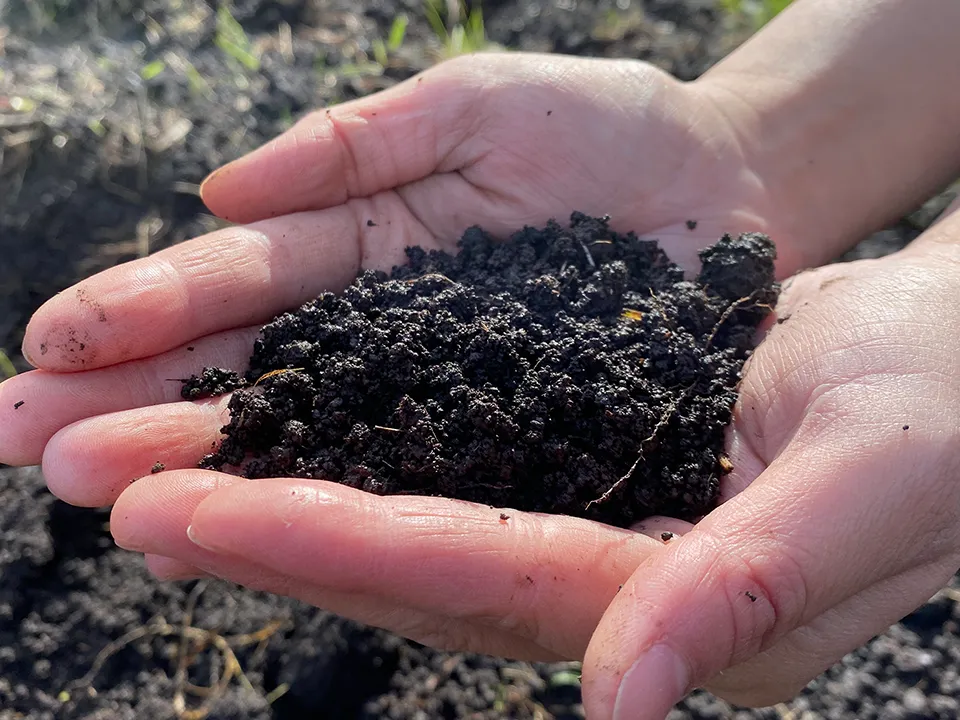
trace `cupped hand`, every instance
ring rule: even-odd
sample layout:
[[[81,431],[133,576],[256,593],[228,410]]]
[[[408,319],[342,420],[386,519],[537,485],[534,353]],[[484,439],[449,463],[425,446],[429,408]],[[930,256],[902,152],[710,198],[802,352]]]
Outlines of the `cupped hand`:
[[[829,666],[930,599],[960,567],[960,313],[955,300],[960,289],[960,211],[955,210],[906,250],[884,259],[829,266],[793,277],[777,308],[780,319],[748,362],[736,408],[731,442],[740,463],[725,491],[728,500],[675,541],[644,559],[606,611],[585,653],[583,690],[588,717],[600,720],[661,720],[689,689],[702,686],[739,705],[762,706],[789,699]]]
[[[572,656],[581,653],[600,614],[638,559],[660,541],[577,520],[501,513],[444,501],[374,498],[334,486],[280,480],[247,487],[231,476],[190,471],[216,440],[225,421],[225,401],[181,402],[178,381],[208,365],[244,369],[259,325],[326,290],[342,290],[362,267],[386,269],[402,261],[406,245],[453,248],[463,230],[476,223],[497,234],[568,217],[572,210],[612,215],[614,227],[657,236],[674,259],[691,264],[696,252],[728,230],[774,230],[772,208],[724,114],[706,94],[644,63],[496,53],[451,61],[384,93],[308,115],[282,137],[213,174],[203,185],[203,199],[215,213],[239,224],[104,272],[52,298],[31,319],[22,350],[37,369],[0,385],[0,462],[42,465],[51,490],[68,502],[88,506],[116,505],[112,529],[121,545],[144,551],[158,574],[169,577],[197,572],[195,567],[304,599],[434,644],[529,657]],[[221,511],[253,501],[259,512],[241,522],[248,540],[286,529],[285,540],[261,544],[296,566],[284,569],[235,551],[228,571],[224,553],[201,551],[184,533],[200,502],[216,489]],[[322,512],[329,523],[287,523],[298,506]],[[781,261],[789,269],[791,253],[781,249]],[[168,472],[149,475],[158,461]],[[297,574],[309,565],[310,580]]]
[[[728,115],[703,93],[640,63],[512,55],[451,62],[385,93],[308,116],[282,138],[216,173],[204,186],[204,199],[217,214],[248,225],[221,231],[98,275],[50,300],[30,322],[23,350],[37,370],[0,385],[0,462],[42,465],[52,490],[71,503],[94,506],[115,504],[111,526],[119,545],[143,552],[160,577],[187,577],[203,572],[301,599],[433,645],[539,659],[586,656],[584,693],[592,717],[609,718],[621,678],[649,646],[670,647],[677,660],[657,649],[653,669],[629,672],[621,703],[642,696],[642,707],[626,717],[659,717],[690,685],[707,683],[726,697],[749,702],[777,697],[924,600],[956,568],[956,499],[944,479],[950,463],[928,461],[955,437],[949,381],[951,313],[930,311],[925,299],[949,297],[950,247],[933,241],[892,259],[801,275],[782,300],[795,316],[774,330],[750,365],[729,446],[735,468],[723,487],[726,503],[693,529],[674,520],[653,519],[640,534],[574,519],[486,508],[449,500],[374,496],[326,482],[281,479],[253,481],[190,469],[208,451],[225,419],[225,401],[180,402],[177,380],[211,364],[243,369],[259,323],[320,293],[345,287],[360,267],[390,268],[408,245],[449,247],[464,228],[475,223],[501,233],[580,210],[613,215],[615,226],[659,237],[673,257],[689,264],[696,250],[726,231],[766,230],[779,242],[781,275],[796,270],[803,251],[778,233],[777,211],[729,128]],[[168,471],[149,475],[158,460]]]

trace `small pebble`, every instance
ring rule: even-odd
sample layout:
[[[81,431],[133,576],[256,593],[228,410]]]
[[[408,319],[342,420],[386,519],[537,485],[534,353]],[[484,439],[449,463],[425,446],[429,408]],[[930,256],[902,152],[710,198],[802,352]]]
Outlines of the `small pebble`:
[[[924,693],[918,687],[912,687],[904,692],[903,699],[903,704],[906,710],[913,713],[923,713],[927,707],[927,699]]]

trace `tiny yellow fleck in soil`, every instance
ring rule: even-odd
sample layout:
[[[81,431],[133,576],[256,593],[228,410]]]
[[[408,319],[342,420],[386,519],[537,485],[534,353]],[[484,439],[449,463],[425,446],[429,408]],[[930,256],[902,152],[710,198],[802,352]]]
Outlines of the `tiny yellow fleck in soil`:
[[[728,457],[721,455],[719,461],[720,466],[724,473],[730,473],[734,468],[733,464]]]
[[[626,319],[637,321],[641,320],[643,316],[642,312],[635,309],[627,308],[622,312],[622,317]]]

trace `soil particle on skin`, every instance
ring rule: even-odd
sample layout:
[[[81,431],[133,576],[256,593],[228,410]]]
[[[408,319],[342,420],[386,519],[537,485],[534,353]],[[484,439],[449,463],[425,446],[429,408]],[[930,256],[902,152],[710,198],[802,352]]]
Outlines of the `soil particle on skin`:
[[[151,473],[156,474],[162,472],[165,468],[165,464],[159,461],[158,461],[151,467]]]
[[[661,533],[660,537],[663,542],[667,542],[671,540],[675,536],[674,532],[666,531]]]
[[[753,593],[750,591],[745,591],[745,596],[752,602],[750,603],[755,603],[757,600],[757,596]]]
[[[437,495],[526,510],[582,516],[622,527],[653,513],[688,519],[710,511],[718,496],[718,464],[743,362],[750,355],[755,330],[777,297],[773,244],[761,235],[726,236],[702,253],[701,276],[688,282],[655,242],[613,232],[606,219],[574,213],[567,227],[553,221],[543,228],[524,228],[501,244],[476,227],[466,232],[456,254],[409,248],[407,265],[395,267],[391,275],[367,270],[339,296],[328,293],[266,325],[255,343],[247,376],[209,367],[184,385],[184,397],[202,397],[257,384],[233,395],[223,444],[200,464],[209,469],[237,468],[248,478],[287,476],[324,478],[380,494]]]
[[[15,410],[17,410],[25,404],[25,401],[19,401],[13,404],[14,411]]]
[[[687,220],[685,224],[688,229],[692,231],[696,229],[698,225],[698,222],[694,220]]]

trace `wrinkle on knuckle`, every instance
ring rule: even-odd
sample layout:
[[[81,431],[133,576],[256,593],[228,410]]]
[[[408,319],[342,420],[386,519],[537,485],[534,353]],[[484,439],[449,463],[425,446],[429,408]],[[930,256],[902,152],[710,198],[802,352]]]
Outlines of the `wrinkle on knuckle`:
[[[330,132],[337,149],[339,177],[343,178],[343,185],[345,190],[343,200],[345,201],[362,195],[360,184],[361,172],[361,158],[352,136],[354,129],[349,127],[350,123],[367,122],[356,116],[345,118],[332,114],[325,116],[325,121],[329,126]]]
[[[730,645],[729,657],[725,667],[734,666],[769,648],[780,638],[800,625],[808,602],[808,585],[803,568],[805,563],[779,545],[770,548],[766,543],[744,547],[742,556],[732,555],[729,549],[729,541],[714,537],[706,543],[715,547],[712,566],[706,576],[713,575],[716,579],[712,585],[720,592],[729,611]]]
[[[545,608],[543,584],[547,581],[539,569],[553,566],[554,544],[547,541],[547,529],[541,518],[534,515],[527,515],[514,526],[517,536],[515,546],[529,550],[517,565],[509,598],[504,598],[502,607],[492,609],[493,622],[498,627],[538,643],[542,641],[543,624],[540,617]],[[480,621],[490,622],[489,618]]]

